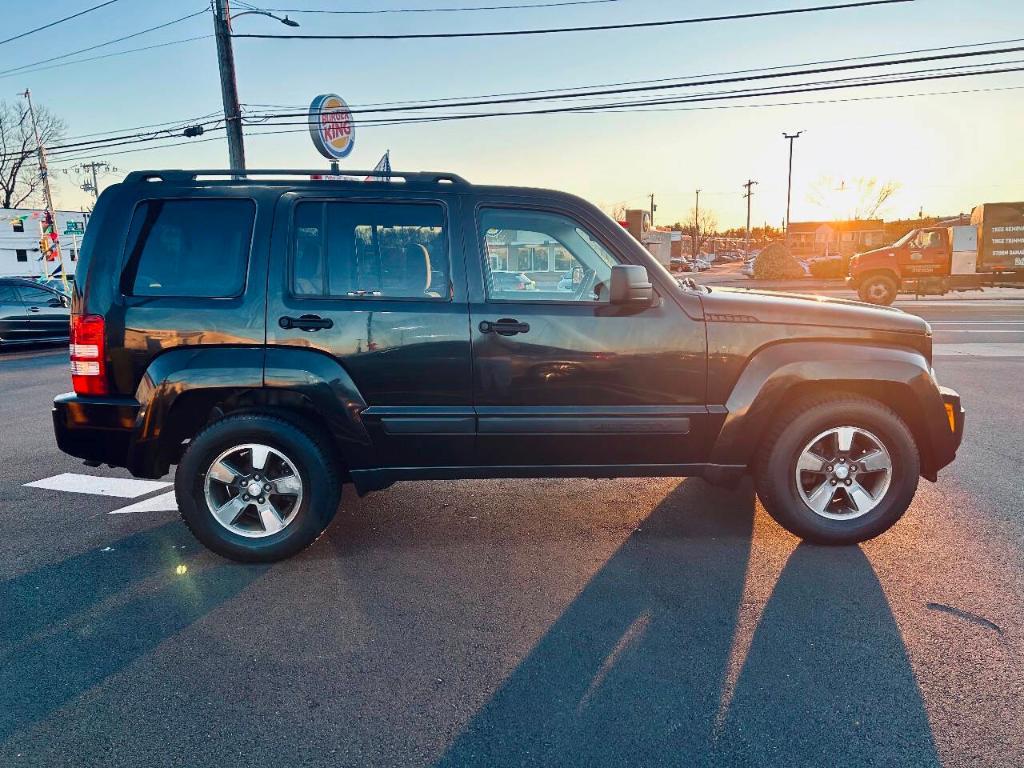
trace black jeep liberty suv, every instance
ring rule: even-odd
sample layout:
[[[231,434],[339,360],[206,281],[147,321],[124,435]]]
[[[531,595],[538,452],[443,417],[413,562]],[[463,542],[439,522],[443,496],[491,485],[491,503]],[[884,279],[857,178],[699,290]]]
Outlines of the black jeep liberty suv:
[[[182,519],[208,548],[239,561],[269,561],[293,555],[314,541],[335,515],[343,483],[362,494],[404,479],[696,476],[728,484],[751,472],[765,509],[788,530],[815,543],[848,544],[878,535],[898,521],[915,494],[919,475],[931,480],[955,457],[965,421],[958,394],[938,386],[931,366],[932,338],[927,322],[900,311],[839,300],[705,288],[674,277],[621,227],[591,204],[568,194],[538,189],[476,186],[450,173],[404,173],[381,181],[310,180],[311,171],[169,171],[133,172],[100,196],[84,240],[72,302],[71,368],[74,392],[56,397],[52,413],[59,448],[94,465],[105,463],[146,478],[161,478],[176,464],[175,491]]]

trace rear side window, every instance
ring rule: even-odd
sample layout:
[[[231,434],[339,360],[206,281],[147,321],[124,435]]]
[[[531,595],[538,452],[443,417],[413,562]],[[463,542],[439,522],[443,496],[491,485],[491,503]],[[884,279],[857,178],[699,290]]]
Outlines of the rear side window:
[[[429,203],[380,203],[304,202],[295,206],[291,279],[292,294],[304,298],[369,298],[446,299],[450,296],[447,230],[443,206]]]
[[[187,200],[150,200],[140,203],[135,209],[128,236],[126,250],[127,256],[121,282],[124,295],[147,296],[175,296],[209,298],[233,297],[241,294],[244,287],[255,214],[255,204],[252,200],[229,199],[191,199]]]

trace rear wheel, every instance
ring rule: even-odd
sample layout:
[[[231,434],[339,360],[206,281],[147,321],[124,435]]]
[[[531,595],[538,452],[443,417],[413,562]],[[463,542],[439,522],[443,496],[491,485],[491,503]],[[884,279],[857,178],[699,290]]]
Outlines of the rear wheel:
[[[757,491],[767,512],[787,530],[809,541],[825,544],[852,544],[875,537],[896,523],[908,508],[916,491],[921,461],[911,431],[895,412],[875,400],[852,395],[806,400],[782,416],[768,434],[755,467]]]
[[[898,288],[896,280],[889,276],[880,274],[870,276],[861,283],[858,292],[860,299],[865,302],[880,305],[891,305],[897,296]]]
[[[328,450],[309,434],[293,424],[274,417],[251,414],[224,418],[203,431],[191,443],[176,471],[175,488],[177,502],[183,520],[198,539],[216,553],[239,561],[266,562],[287,558],[311,544],[329,524],[337,508],[341,488]]]

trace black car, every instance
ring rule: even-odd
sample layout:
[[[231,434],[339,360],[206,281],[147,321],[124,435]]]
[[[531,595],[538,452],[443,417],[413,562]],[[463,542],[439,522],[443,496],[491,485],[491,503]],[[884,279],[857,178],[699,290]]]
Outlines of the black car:
[[[67,298],[57,291],[30,279],[7,277],[0,277],[0,348],[14,345],[59,342],[68,340],[70,315]]]
[[[763,505],[783,526],[812,541],[836,544],[861,542],[886,530],[900,518],[915,494],[919,476],[931,479],[955,457],[965,421],[958,395],[934,380],[931,328],[916,316],[852,302],[699,287],[690,280],[676,279],[611,218],[578,197],[547,190],[473,185],[450,173],[395,173],[396,183],[310,180],[311,171],[255,171],[240,179],[228,171],[135,171],[100,195],[82,248],[72,300],[72,380],[75,391],[55,398],[53,413],[57,442],[70,455],[126,468],[139,477],[160,478],[176,463],[175,490],[181,516],[203,544],[228,557],[256,562],[287,557],[313,542],[335,514],[343,484],[363,494],[402,480],[473,478],[696,476],[727,485],[752,472]],[[491,267],[524,259],[524,242],[534,263],[557,253],[579,276],[569,291],[552,286],[525,291],[489,279]]]

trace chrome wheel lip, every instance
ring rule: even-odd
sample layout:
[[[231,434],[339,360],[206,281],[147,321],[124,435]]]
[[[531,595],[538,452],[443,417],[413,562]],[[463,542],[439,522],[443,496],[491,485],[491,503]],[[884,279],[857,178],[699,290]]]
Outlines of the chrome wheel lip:
[[[282,532],[295,520],[302,503],[305,485],[294,462],[280,450],[261,443],[244,443],[228,448],[211,461],[204,475],[204,500],[209,514],[222,527],[239,536],[256,539],[269,537]],[[262,496],[253,496],[249,493],[256,488],[264,488]],[[239,524],[244,516],[245,524]],[[258,519],[259,527],[253,525]]]
[[[891,455],[878,437],[864,428],[844,425],[830,428],[813,437],[798,454],[794,474],[796,488],[803,503],[815,514],[826,519],[838,521],[854,520],[870,513],[881,503],[891,485],[893,472]],[[826,448],[834,440],[836,446],[833,451]],[[809,488],[805,487],[805,479],[813,481]]]

